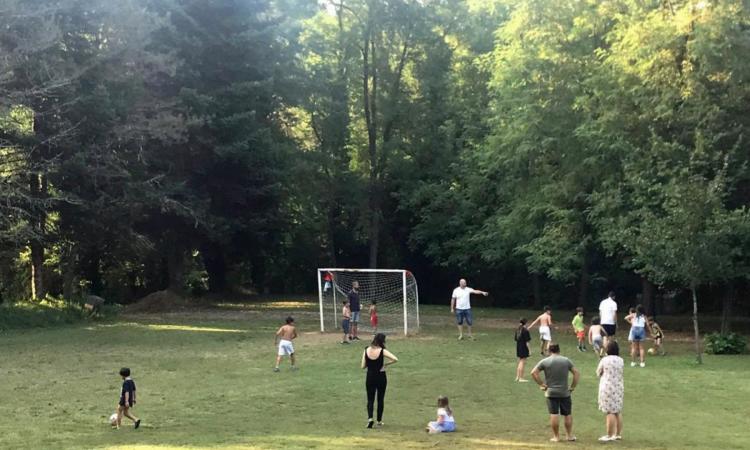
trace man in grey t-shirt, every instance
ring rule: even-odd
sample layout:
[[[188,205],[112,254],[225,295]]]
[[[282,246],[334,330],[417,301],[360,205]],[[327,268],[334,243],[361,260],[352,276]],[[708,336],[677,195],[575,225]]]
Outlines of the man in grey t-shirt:
[[[531,372],[532,377],[540,387],[545,392],[553,435],[551,441],[556,442],[560,441],[559,432],[559,415],[564,416],[564,422],[568,441],[575,441],[576,439],[572,432],[572,405],[571,394],[579,382],[580,373],[569,359],[560,355],[560,348],[558,344],[549,344],[549,356],[540,361]],[[573,381],[568,388],[568,374],[573,373]],[[544,372],[545,378],[544,383],[541,379],[540,372]]]

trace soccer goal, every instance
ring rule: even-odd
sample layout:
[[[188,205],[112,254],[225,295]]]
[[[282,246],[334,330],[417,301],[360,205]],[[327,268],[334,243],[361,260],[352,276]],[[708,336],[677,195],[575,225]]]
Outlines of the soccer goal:
[[[378,319],[377,331],[387,333],[402,332],[406,334],[417,332],[419,327],[419,307],[417,282],[412,273],[406,270],[328,268],[322,268],[317,271],[318,280],[320,319],[321,331],[340,329],[343,301],[351,291],[353,282],[358,280],[361,309],[361,316],[358,330],[363,333],[370,333],[374,331],[370,321],[369,306],[375,300]]]

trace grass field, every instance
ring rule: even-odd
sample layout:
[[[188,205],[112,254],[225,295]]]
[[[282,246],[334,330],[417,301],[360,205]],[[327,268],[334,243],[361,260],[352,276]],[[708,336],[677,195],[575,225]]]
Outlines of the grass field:
[[[390,369],[383,429],[365,430],[364,372],[358,368],[362,345],[341,346],[338,334],[319,334],[315,305],[290,302],[270,304],[228,304],[209,309],[158,315],[123,316],[114,321],[26,331],[5,331],[0,336],[0,448],[58,449],[65,448],[144,449],[347,448],[601,448],[608,445],[619,448],[731,449],[750,448],[749,356],[707,356],[702,367],[694,364],[689,340],[667,340],[668,356],[649,358],[646,369],[627,367],[623,442],[600,444],[596,440],[604,431],[604,417],[596,410],[596,356],[577,352],[568,329],[552,331],[582,373],[581,383],[574,395],[574,426],[578,444],[550,444],[544,397],[534,384],[514,384],[515,350],[511,331],[521,311],[474,309],[477,341],[458,341],[447,307],[422,307],[422,333],[414,337],[389,336],[389,347],[401,360]],[[121,382],[116,371],[122,366],[130,366],[139,389],[136,413],[144,420],[141,429],[112,430],[105,421],[116,403]],[[296,344],[300,370],[291,373],[286,362],[281,373],[273,373],[273,333],[288,312],[296,316],[301,335]],[[458,425],[456,434],[425,435],[423,425],[434,417],[436,396],[449,395]],[[567,313],[557,313],[557,320],[567,324]],[[538,344],[536,331],[531,344]]]

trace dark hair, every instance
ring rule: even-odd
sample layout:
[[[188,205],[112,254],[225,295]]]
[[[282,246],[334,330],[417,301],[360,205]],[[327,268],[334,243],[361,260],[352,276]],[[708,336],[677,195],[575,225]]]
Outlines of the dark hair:
[[[583,311],[583,307],[577,307],[576,310],[577,313],[582,313]]]
[[[342,302],[342,304],[347,304],[348,302],[348,298],[345,298]]]
[[[548,349],[550,353],[560,354],[560,348],[559,344],[555,343],[550,343]]]
[[[121,368],[119,372],[120,376],[126,377],[130,376],[131,372],[129,368],[124,367],[122,368]]]
[[[615,356],[619,356],[619,346],[616,341],[612,340],[611,340],[607,343],[606,348],[606,354],[609,355]]]
[[[371,303],[372,305],[376,305],[377,303],[377,301],[376,300],[372,300]]]
[[[608,296],[610,298],[614,299],[615,297],[615,292],[613,291],[609,291]]]
[[[629,308],[629,313],[631,314],[636,312],[636,308],[632,307]]]
[[[545,305],[543,309],[544,309],[545,312],[550,311],[551,311],[551,309],[549,305]]]
[[[592,319],[592,325],[600,325],[600,317],[598,316],[594,316]]]
[[[294,320],[292,316],[288,316],[286,319],[286,323],[289,324],[293,323],[294,321]]]
[[[437,404],[439,408],[440,407],[445,408],[448,414],[452,416],[452,411],[449,405],[449,401],[447,397],[445,396],[439,396],[437,400]]]
[[[384,349],[386,348],[385,345],[386,335],[382,333],[377,333],[374,337],[371,343],[371,346],[376,346],[380,347]]]
[[[518,341],[519,338],[521,333],[527,322],[527,318],[523,317],[519,320],[519,325],[514,335],[514,341]]]
[[[645,309],[643,305],[639,304],[636,307],[636,312],[638,316],[642,316],[645,315]]]

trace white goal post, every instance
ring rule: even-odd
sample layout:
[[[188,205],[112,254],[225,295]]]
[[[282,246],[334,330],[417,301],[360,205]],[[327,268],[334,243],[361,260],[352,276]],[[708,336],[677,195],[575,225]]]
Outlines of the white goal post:
[[[419,312],[418,289],[416,279],[410,271],[401,269],[363,269],[341,268],[318,268],[317,275],[321,331],[341,329],[341,316],[343,302],[351,291],[353,282],[358,280],[361,312],[358,328],[361,333],[383,332],[387,333],[402,332],[406,334],[418,332],[419,326]],[[371,325],[369,310],[374,301],[378,318],[377,328]]]

